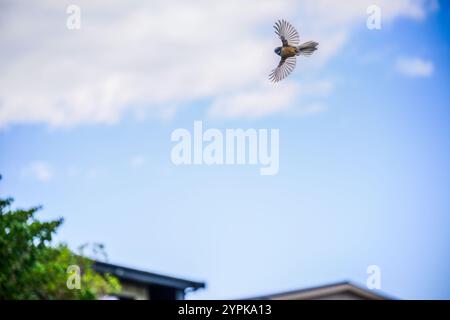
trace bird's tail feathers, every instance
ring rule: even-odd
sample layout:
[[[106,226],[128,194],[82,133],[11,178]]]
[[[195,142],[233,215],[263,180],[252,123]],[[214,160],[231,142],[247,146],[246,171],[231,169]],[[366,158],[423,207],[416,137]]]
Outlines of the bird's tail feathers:
[[[298,52],[297,55],[301,55],[308,56],[312,54],[313,52],[317,50],[318,43],[313,41],[309,41],[302,44],[297,47]]]

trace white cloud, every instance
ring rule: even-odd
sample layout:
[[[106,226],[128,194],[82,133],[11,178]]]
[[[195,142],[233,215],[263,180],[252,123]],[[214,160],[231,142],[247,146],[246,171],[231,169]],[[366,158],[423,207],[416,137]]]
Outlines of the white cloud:
[[[88,123],[116,123],[128,112],[139,118],[148,114],[170,120],[180,103],[186,104],[201,99],[231,99],[248,88],[261,88],[260,84],[277,62],[272,49],[279,44],[272,31],[272,23],[279,18],[287,18],[300,30],[302,40],[315,39],[321,44],[316,55],[301,65],[303,74],[323,66],[343,48],[350,37],[351,29],[358,23],[365,25],[366,7],[374,2],[382,8],[384,23],[401,16],[419,20],[426,16],[435,1],[417,0],[378,1],[354,0],[339,1],[331,0],[281,1],[269,0],[167,1],[109,1],[107,5],[87,0],[80,0],[76,3],[81,9],[81,30],[66,29],[66,8],[72,1],[38,1],[10,0],[2,3],[0,13],[0,41],[2,48],[0,55],[0,127],[14,123],[45,123],[55,126],[67,126]],[[255,116],[285,110],[274,103]]]
[[[41,161],[36,161],[31,163],[22,170],[22,176],[29,177],[31,177],[41,182],[49,182],[53,177],[53,172],[50,166],[50,165],[45,162]]]
[[[433,74],[434,70],[434,64],[430,61],[424,60],[420,58],[410,57],[403,57],[397,59],[395,67],[397,71],[404,75],[411,77],[429,77]]]

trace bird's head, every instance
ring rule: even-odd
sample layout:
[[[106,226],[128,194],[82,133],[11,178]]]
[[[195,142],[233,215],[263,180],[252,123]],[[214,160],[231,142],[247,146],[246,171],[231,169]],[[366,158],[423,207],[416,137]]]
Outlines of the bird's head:
[[[281,47],[278,47],[274,49],[274,52],[278,55],[280,56],[281,54]]]

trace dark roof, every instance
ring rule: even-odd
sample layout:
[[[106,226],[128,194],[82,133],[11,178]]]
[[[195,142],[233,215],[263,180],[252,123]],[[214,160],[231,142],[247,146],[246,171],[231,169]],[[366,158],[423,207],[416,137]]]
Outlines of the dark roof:
[[[261,300],[282,299],[286,299],[289,297],[296,297],[296,299],[315,299],[323,297],[332,294],[340,293],[344,292],[348,292],[353,294],[364,299],[383,300],[395,299],[377,291],[372,291],[361,287],[351,282],[347,281],[341,282],[325,285],[290,291],[250,298],[250,300]]]
[[[173,277],[144,271],[122,266],[117,265],[99,261],[95,261],[93,267],[97,272],[102,273],[108,273],[117,277],[124,280],[132,281],[149,285],[157,285],[169,287],[183,290],[189,288],[194,290],[205,287],[205,283],[187,280]]]

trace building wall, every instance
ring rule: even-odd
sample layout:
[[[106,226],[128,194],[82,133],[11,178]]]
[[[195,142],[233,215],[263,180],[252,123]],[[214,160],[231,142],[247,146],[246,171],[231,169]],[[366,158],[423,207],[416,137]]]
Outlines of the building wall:
[[[121,280],[121,284],[122,288],[120,295],[121,297],[130,298],[136,300],[148,300],[150,299],[150,295],[147,286],[132,282]]]

